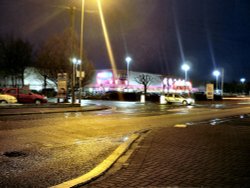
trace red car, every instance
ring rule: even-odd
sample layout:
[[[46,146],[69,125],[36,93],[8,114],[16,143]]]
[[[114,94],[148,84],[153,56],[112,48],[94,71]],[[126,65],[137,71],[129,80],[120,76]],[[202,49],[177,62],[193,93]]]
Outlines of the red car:
[[[43,95],[35,94],[28,90],[17,88],[4,88],[2,91],[2,93],[14,96],[16,97],[19,103],[34,103],[36,104],[47,103],[47,98],[44,96]]]

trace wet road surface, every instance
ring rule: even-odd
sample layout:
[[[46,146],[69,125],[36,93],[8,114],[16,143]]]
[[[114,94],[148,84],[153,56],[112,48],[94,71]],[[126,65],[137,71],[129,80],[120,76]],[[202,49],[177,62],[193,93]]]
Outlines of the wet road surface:
[[[128,136],[135,131],[147,128],[152,129],[156,127],[163,127],[172,126],[177,123],[182,123],[198,121],[205,119],[214,119],[232,115],[236,113],[241,114],[250,112],[246,105],[241,108],[237,108],[238,104],[233,106],[236,110],[231,110],[232,107],[222,107],[208,105],[209,107],[198,105],[194,107],[148,104],[121,103],[113,105],[113,109],[103,111],[83,113],[73,113],[29,115],[10,117],[0,117],[0,139],[1,143],[0,152],[0,186],[3,187],[46,187],[60,183],[86,173],[109,155],[118,145],[122,143],[123,137]],[[11,157],[5,155],[13,151],[25,154],[17,157]]]

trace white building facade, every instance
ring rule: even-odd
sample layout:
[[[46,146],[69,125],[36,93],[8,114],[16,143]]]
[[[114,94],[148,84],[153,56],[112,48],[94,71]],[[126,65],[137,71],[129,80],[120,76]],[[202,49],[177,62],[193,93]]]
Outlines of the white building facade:
[[[173,92],[177,93],[186,92],[192,92],[192,85],[190,81],[186,81],[182,79],[164,76],[159,74],[154,74],[141,72],[129,71],[129,78],[127,75],[127,71],[123,70],[117,70],[115,75],[111,69],[107,69],[105,70],[97,70],[93,79],[92,83],[84,87],[84,91],[93,92],[101,92],[114,91],[135,92],[139,92],[144,90],[144,86],[136,81],[136,79],[140,75],[144,74],[149,76],[152,80],[147,88],[147,92],[152,93],[160,93],[165,92],[163,93]]]
[[[136,81],[136,78],[140,75],[144,74],[149,76],[153,80],[149,84],[147,88],[147,92],[152,93],[163,93],[161,92],[167,93],[172,92],[170,93],[192,92],[193,89],[190,81],[185,81],[185,80],[168,76],[164,76],[159,74],[155,74],[142,72],[129,71],[129,78],[126,70],[117,70],[115,75],[113,69],[105,69],[103,70],[96,70],[95,74],[91,83],[84,87],[84,91],[96,93],[103,93],[109,91],[134,92],[140,92],[144,91],[144,86]],[[25,78],[24,82],[26,87],[27,85],[30,89],[39,91],[43,89],[44,80],[42,76],[33,68],[27,68],[25,71]],[[57,90],[56,84],[49,80],[47,80],[47,88],[53,88]],[[11,83],[8,83],[8,79],[6,80],[1,80],[0,85],[7,87]],[[1,81],[3,82],[1,85]]]

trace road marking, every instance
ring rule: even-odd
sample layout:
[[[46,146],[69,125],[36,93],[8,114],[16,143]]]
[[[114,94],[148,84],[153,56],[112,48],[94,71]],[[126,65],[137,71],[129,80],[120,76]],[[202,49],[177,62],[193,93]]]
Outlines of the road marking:
[[[138,139],[140,135],[138,134],[132,134],[127,141],[122,144],[106,159],[101,163],[94,168],[94,169],[87,173],[79,177],[62,183],[58,185],[53,186],[50,188],[65,188],[74,187],[78,185],[83,185],[97,178],[107,171],[123,154],[127,151],[132,144],[133,143]]]
[[[174,126],[174,127],[179,128],[186,128],[188,126],[185,124],[177,124],[175,125]]]

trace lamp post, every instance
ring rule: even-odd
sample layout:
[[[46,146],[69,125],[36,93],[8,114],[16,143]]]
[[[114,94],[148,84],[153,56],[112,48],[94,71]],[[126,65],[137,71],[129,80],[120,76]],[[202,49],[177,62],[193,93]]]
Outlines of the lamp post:
[[[76,72],[75,65],[77,61],[76,57],[75,59],[74,57],[72,60],[72,85],[71,89],[72,101],[71,101],[73,105],[75,102],[75,91],[74,93],[75,87],[75,80]]]
[[[132,60],[132,58],[128,56],[125,58],[125,60],[127,64],[127,84],[129,87],[129,67],[130,63]]]
[[[84,10],[85,0],[80,0],[82,1],[81,12],[81,24],[80,39],[80,62],[81,60],[80,66],[79,73],[80,71],[79,80],[79,103],[81,106],[81,95],[82,79],[82,70],[83,54],[83,34],[84,18]]]
[[[185,75],[185,83],[187,80],[187,73],[189,69],[190,71],[190,66],[187,64],[183,64],[181,68],[182,68],[183,71],[184,69]]]
[[[70,16],[71,20],[70,27],[70,43],[71,41],[70,47],[71,55],[73,56],[75,54],[74,49],[74,44],[73,39],[75,27],[75,13],[76,7],[70,7]],[[69,60],[72,62],[72,73],[71,84],[71,88],[72,104],[76,103],[75,102],[74,87],[75,89],[75,73],[74,58]],[[66,99],[67,101],[67,98]]]
[[[76,103],[75,102],[75,91],[74,93],[76,83],[76,79],[77,75],[76,77],[77,69],[77,65],[81,64],[81,60],[74,58],[72,60],[72,65],[73,63],[72,68],[73,68],[72,73],[73,71],[72,78],[72,92],[71,90],[72,98],[72,104]]]
[[[245,85],[244,84],[246,80],[245,78],[241,78],[240,81],[242,84],[242,94],[244,94],[244,92],[245,86],[244,88]]]
[[[80,77],[80,73],[81,72],[77,71],[78,67],[77,69],[78,65],[81,65],[81,60],[79,59],[73,58],[75,59],[74,62],[75,68],[76,72],[75,70],[76,78],[79,77]],[[77,81],[76,80],[76,82],[77,82]]]
[[[75,88],[76,78],[76,65],[78,61],[76,58],[74,58],[72,59],[73,67],[73,79],[72,77],[73,81],[73,85]]]
[[[213,73],[213,74],[216,78],[216,92],[218,92],[218,77],[220,76],[220,72],[218,70],[214,70]]]

